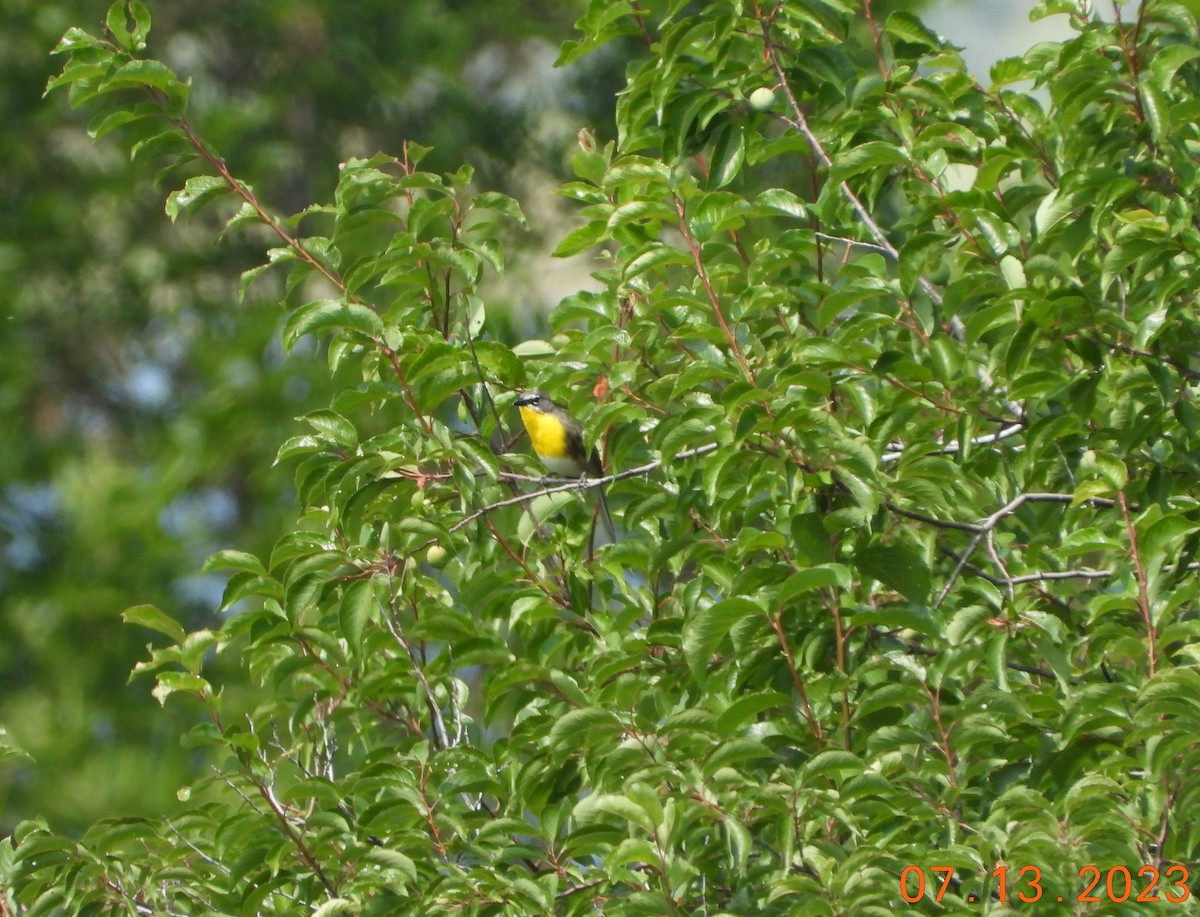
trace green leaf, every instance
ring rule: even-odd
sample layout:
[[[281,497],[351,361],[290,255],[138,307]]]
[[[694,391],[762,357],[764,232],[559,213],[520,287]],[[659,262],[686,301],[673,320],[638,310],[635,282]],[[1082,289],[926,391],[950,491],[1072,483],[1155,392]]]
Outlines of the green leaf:
[[[690,255],[674,247],[655,241],[644,246],[640,253],[629,260],[624,269],[624,280],[628,281],[644,273],[660,269],[669,265],[689,265],[693,262]]]
[[[802,199],[792,192],[784,189],[772,188],[760,193],[756,199],[756,204],[798,219],[804,219],[808,214],[808,207]]]
[[[722,768],[733,767],[744,762],[759,761],[766,759],[774,759],[775,755],[765,744],[755,738],[744,737],[728,740],[718,745],[703,765],[704,772],[710,776]]]
[[[327,409],[310,413],[302,418],[316,431],[341,446],[348,448],[354,448],[358,442],[358,435],[354,426],[343,415]]]
[[[282,337],[285,349],[290,351],[304,335],[330,329],[355,331],[372,340],[380,340],[383,336],[383,322],[373,310],[363,305],[335,300],[319,300],[301,306],[292,313],[285,324]]]
[[[71,27],[65,33],[53,50],[53,54],[71,53],[89,50],[105,50],[104,42],[78,27]]]
[[[21,761],[32,764],[34,759],[14,740],[5,727],[0,726],[0,762],[13,761]]]
[[[783,607],[791,604],[798,596],[812,591],[826,589],[837,591],[850,588],[851,573],[842,564],[824,564],[800,571],[789,577],[780,588],[777,600]]]
[[[375,845],[366,852],[365,857],[367,861],[400,873],[411,882],[415,884],[418,880],[418,874],[415,862],[408,856],[400,852]]]
[[[505,194],[499,192],[489,191],[477,195],[472,202],[472,208],[477,210],[484,209],[492,210],[505,216],[522,226],[526,226],[526,219],[517,200]]]
[[[126,0],[118,0],[110,5],[106,15],[105,24],[108,31],[114,38],[122,49],[130,52],[139,50],[127,22],[126,7]]]
[[[195,176],[187,180],[183,188],[171,194],[167,199],[166,212],[171,221],[175,222],[181,212],[193,213],[205,203],[221,194],[231,190],[225,180],[216,176]]]
[[[654,822],[644,808],[625,796],[617,794],[603,794],[584,797],[575,807],[574,814],[584,825],[600,818],[604,815],[612,815],[628,821],[631,825],[652,833],[654,829]]]
[[[573,230],[564,237],[553,252],[554,257],[569,257],[592,248],[609,237],[609,228],[606,220],[593,220]]]
[[[88,135],[93,139],[99,139],[119,127],[159,116],[159,109],[150,102],[136,104],[111,112],[106,112],[89,122]]]
[[[176,621],[156,607],[148,604],[142,604],[125,609],[122,613],[122,620],[128,624],[137,624],[149,628],[167,636],[177,643],[182,643],[186,638],[187,634],[184,628]]]
[[[353,653],[357,654],[363,648],[363,636],[366,624],[376,616],[379,607],[375,595],[373,582],[369,577],[351,582],[344,591],[339,608],[339,619],[342,633]]]
[[[339,917],[339,915],[356,914],[360,913],[360,907],[354,900],[339,897],[335,897],[324,902],[312,912],[313,917]]]
[[[709,170],[707,186],[711,189],[721,188],[731,183],[739,174],[745,161],[746,153],[746,141],[744,129],[739,125],[732,125],[721,133],[713,149]]]
[[[931,589],[931,577],[929,569],[921,556],[913,550],[902,545],[877,544],[862,549],[855,554],[853,564],[863,575],[868,576],[897,591],[913,604],[923,605],[928,602]]]
[[[684,624],[682,643],[685,658],[692,673],[698,677],[707,670],[710,658],[734,625],[743,619],[762,616],[766,613],[758,604],[746,598],[736,597],[708,605],[693,611]]]
[[[205,561],[201,569],[201,573],[208,573],[220,570],[234,570],[245,571],[257,575],[265,575],[267,571],[258,557],[250,553],[231,549],[226,549],[210,555]]]
[[[152,696],[162,705],[166,702],[167,698],[176,693],[207,695],[211,694],[211,687],[205,679],[193,673],[187,672],[162,672],[157,677],[157,684],[151,692]]]
[[[894,144],[881,141],[870,141],[838,154],[835,158],[831,173],[831,180],[842,181],[861,173],[877,168],[884,168],[908,164],[908,156]]]
[[[885,21],[884,28],[885,33],[906,43],[913,44],[933,50],[939,49],[942,44],[937,35],[931,31],[914,15],[905,11],[895,11],[890,14]]]
[[[548,737],[551,747],[569,750],[581,748],[595,742],[599,736],[610,735],[615,736],[621,729],[621,723],[614,714],[609,711],[595,708],[575,709],[556,719]]]
[[[739,698],[722,711],[717,722],[717,733],[727,739],[747,723],[756,719],[757,715],[767,710],[786,707],[792,702],[789,696],[777,691],[763,691]]]
[[[802,770],[807,779],[829,776],[838,781],[847,777],[858,775],[864,771],[864,763],[859,757],[847,751],[836,749],[831,749],[817,754],[808,762],[804,766]]]
[[[1146,121],[1156,142],[1161,142],[1171,129],[1169,103],[1156,83],[1149,80],[1142,79],[1138,85],[1138,91]]]

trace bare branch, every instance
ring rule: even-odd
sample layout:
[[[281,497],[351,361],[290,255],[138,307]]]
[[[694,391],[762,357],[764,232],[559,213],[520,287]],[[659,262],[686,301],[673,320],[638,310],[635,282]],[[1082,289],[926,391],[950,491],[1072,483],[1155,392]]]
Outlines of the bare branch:
[[[376,596],[376,601],[379,606],[382,619],[395,640],[412,662],[415,675],[421,685],[426,698],[438,748],[445,749],[452,746],[445,725],[441,711],[431,686],[425,676],[418,658],[409,643],[383,603]]]
[[[1138,606],[1146,628],[1148,659],[1148,669],[1151,676],[1155,674],[1157,662],[1157,653],[1156,649],[1157,631],[1151,613],[1146,572],[1141,559],[1136,531],[1123,490],[1118,490],[1117,495],[1123,518],[1130,542],[1128,552],[1134,564],[1135,575],[1138,587]]]
[[[964,568],[968,568],[968,559],[974,552],[983,537],[983,533],[977,533],[966,551],[958,561],[957,565],[934,603],[935,608],[940,607]],[[952,556],[952,552],[946,551]]]
[[[1010,598],[1014,596],[1014,587],[1018,584],[1071,578],[1100,579],[1114,575],[1112,571],[1099,571],[1089,570],[1049,572],[1011,576],[995,545],[994,532],[999,523],[1027,503],[1048,503],[1071,504],[1075,499],[1073,494],[1033,492],[1018,495],[979,522],[963,522],[938,518],[906,509],[890,502],[885,503],[886,508],[897,515],[940,528],[969,533],[974,536],[962,556],[943,548],[943,552],[956,561],[956,566],[934,602],[934,607],[940,607],[965,569],[1008,591]],[[989,558],[1002,575],[998,577],[991,576],[968,562],[982,542]],[[1116,501],[1094,496],[1082,502],[1093,506],[1109,508],[1117,505]]]
[[[852,248],[859,248],[879,254],[893,261],[897,260],[897,253],[895,249],[872,243],[826,233],[814,230],[813,235],[817,238],[828,242],[845,245]]]
[[[529,476],[505,472],[499,474],[498,479],[517,481],[559,482],[546,487],[489,504],[465,516],[449,528],[449,532],[454,532],[483,516],[497,509],[531,500],[541,496],[574,490],[582,491],[605,486],[613,482],[646,474],[660,468],[666,459],[660,458],[651,462],[616,473],[599,477],[564,478],[533,478]],[[695,457],[714,451],[718,448],[718,443],[711,443],[677,453],[669,460],[673,462]]]
[[[1034,666],[1013,662],[1005,660],[1004,664],[1006,668],[1049,679],[1056,678],[1055,673],[1049,670]],[[905,651],[911,655],[926,657],[935,657],[939,654],[939,650],[922,646],[912,641],[904,642]]]
[[[889,501],[884,504],[888,510],[898,515],[938,527],[976,533],[986,533],[994,529],[1001,520],[1014,512],[1026,503],[1050,503],[1071,504],[1075,499],[1074,494],[1064,493],[1031,492],[1018,495],[992,514],[979,522],[972,523],[941,519],[906,509]],[[1080,503],[1099,507],[1110,508],[1118,504],[1115,500],[1099,497],[1090,497]]]
[[[958,562],[955,572],[955,577],[962,569],[981,578],[998,587],[1023,584],[1078,579],[1091,580],[1108,579],[1118,575],[1116,571],[1109,569],[1073,569],[1058,571],[1042,571],[1014,576],[1007,579],[996,577],[968,561],[969,554],[959,555],[947,548],[940,549],[944,555]],[[940,604],[944,594],[949,588],[949,583],[936,604]],[[975,547],[978,542],[972,542],[971,549]]]
[[[997,432],[980,436],[966,441],[966,446],[974,446],[989,445],[1019,434],[1025,429],[1022,423],[1013,423]],[[903,443],[890,443],[885,447],[887,451],[880,457],[880,462],[884,464],[892,463],[900,459],[905,448]],[[923,454],[930,455],[943,455],[956,454],[964,449],[964,445],[957,440],[951,440],[940,448]]]

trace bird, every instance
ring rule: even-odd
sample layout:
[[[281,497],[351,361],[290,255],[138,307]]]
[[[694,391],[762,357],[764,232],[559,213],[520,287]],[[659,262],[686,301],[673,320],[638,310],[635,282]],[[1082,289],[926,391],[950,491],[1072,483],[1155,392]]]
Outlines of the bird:
[[[593,447],[589,453],[584,441],[582,426],[566,410],[551,399],[543,390],[534,390],[520,394],[515,402],[535,453],[548,471],[555,475],[568,478],[601,477],[604,473],[598,450]],[[615,540],[615,532],[602,488],[596,488],[601,519],[611,540]]]

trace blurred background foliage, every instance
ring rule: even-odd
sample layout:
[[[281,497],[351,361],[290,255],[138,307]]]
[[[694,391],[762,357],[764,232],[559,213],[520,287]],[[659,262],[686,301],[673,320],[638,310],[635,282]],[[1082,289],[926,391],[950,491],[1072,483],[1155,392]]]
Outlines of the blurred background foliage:
[[[147,680],[126,684],[131,666],[144,655],[147,633],[120,624],[120,610],[136,602],[156,602],[197,628],[210,622],[224,579],[197,575],[205,555],[228,545],[266,553],[295,513],[289,474],[271,469],[274,452],[295,426],[292,417],[327,402],[331,381],[317,353],[281,354],[278,278],[262,280],[239,302],[238,274],[263,260],[266,239],[251,233],[217,239],[218,212],[171,225],[163,212],[163,191],[110,140],[92,143],[85,130],[87,113],[70,111],[63,94],[42,100],[46,81],[62,64],[48,53],[70,25],[99,30],[108,0],[9,0],[0,6],[0,159],[4,164],[0,193],[0,429],[0,718],[14,747],[0,766],[1,830],[37,813],[69,832],[106,815],[161,811],[195,765],[177,739],[196,712],[179,703],[158,711]],[[196,0],[155,5],[150,52],[194,80],[191,115],[200,131],[277,212],[292,212],[332,194],[340,160],[381,150],[397,151],[406,137],[434,146],[433,169],[473,164],[483,184],[516,192],[536,179],[550,198],[579,125],[604,122],[621,69],[555,72],[553,59],[578,10],[563,2],[220,2]],[[515,244],[542,245],[537,232]]]
[[[327,402],[331,380],[318,352],[281,354],[278,277],[260,281],[240,300],[238,274],[260,262],[271,240],[252,232],[215,240],[222,216],[215,208],[172,226],[163,213],[163,190],[130,164],[118,143],[87,138],[87,113],[70,111],[64,94],[41,98],[47,80],[61,65],[48,54],[68,26],[98,31],[109,0],[8,0],[0,6],[0,315],[0,679],[0,745],[0,831],[37,814],[68,834],[103,817],[162,811],[203,760],[190,759],[177,738],[198,712],[179,702],[159,711],[146,680],[128,684],[128,672],[143,655],[147,634],[119,622],[122,608],[143,601],[164,607],[191,628],[210,624],[224,578],[198,575],[204,556],[226,546],[264,555],[296,515],[289,474],[271,468],[276,448],[299,427],[292,418]],[[542,329],[547,309],[588,281],[585,258],[565,264],[546,259],[565,230],[570,204],[554,197],[581,127],[607,140],[625,63],[618,45],[561,71],[552,64],[584,5],[582,0],[355,0],[258,0],[250,2],[176,1],[153,5],[154,28],[148,53],[194,81],[189,113],[198,130],[275,212],[293,213],[332,194],[340,161],[381,150],[397,153],[406,138],[435,148],[423,167],[435,172],[472,164],[480,187],[503,190],[519,198],[533,229],[508,244],[509,271],[488,300],[492,333],[517,341]],[[234,692],[242,675],[230,670],[216,676]],[[926,3],[875,3],[877,14]]]

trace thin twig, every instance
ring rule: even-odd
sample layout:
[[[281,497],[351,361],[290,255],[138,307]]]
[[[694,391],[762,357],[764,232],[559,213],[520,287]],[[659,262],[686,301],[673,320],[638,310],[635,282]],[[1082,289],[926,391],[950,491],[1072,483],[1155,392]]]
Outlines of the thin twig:
[[[884,256],[893,261],[897,260],[899,254],[895,249],[872,243],[826,233],[819,231],[812,231],[815,238],[844,245],[851,248],[861,248]]]
[[[1008,669],[1049,679],[1055,678],[1055,674],[1049,670],[1035,666],[1005,660],[1004,665]],[[905,651],[912,655],[927,657],[936,657],[941,651],[922,646],[910,641],[904,644]]]
[[[1026,503],[1050,503],[1069,504],[1074,501],[1075,495],[1068,493],[1029,492],[1019,495],[978,523],[962,522],[937,518],[903,508],[889,501],[884,504],[888,510],[898,515],[938,527],[976,533],[985,533],[993,529],[999,521],[1014,512]],[[1109,508],[1117,505],[1117,501],[1101,497],[1090,497],[1081,502],[1099,507]]]
[[[676,194],[674,202],[679,221],[679,228],[690,250],[696,272],[704,288],[718,323],[730,345],[732,351],[748,381],[753,385],[757,385],[755,375],[742,352],[734,333],[726,321],[722,307],[702,258],[700,246],[693,236],[687,220],[684,203],[680,197]]]
[[[268,805],[280,827],[290,840],[301,858],[331,896],[338,897],[338,887],[327,876],[318,858],[292,824],[283,806],[275,796],[273,787],[266,783],[257,783],[256,788]]]
[[[992,444],[1019,434],[1025,430],[1024,424],[1014,423],[995,433],[983,435],[966,441],[966,446],[975,446]],[[902,442],[890,443],[885,447],[886,451],[880,457],[880,463],[887,464],[897,461],[902,457],[905,446]],[[938,449],[923,453],[923,455],[943,455],[956,454],[963,450],[963,444],[956,440],[951,440]]]
[[[423,672],[418,658],[412,648],[380,599],[376,596],[382,619],[395,640],[404,651],[412,663],[415,674],[425,694],[434,730],[436,746],[440,749],[445,749],[451,746],[440,709],[433,691]]]
[[[495,510],[534,499],[541,496],[568,491],[581,491],[605,486],[613,482],[646,474],[662,466],[666,459],[660,458],[648,463],[612,474],[598,477],[584,477],[576,479],[538,478],[532,479],[539,481],[562,481],[540,489],[489,504],[467,515],[450,527],[448,531],[452,533]],[[704,455],[717,449],[720,444],[711,443],[677,453],[669,460],[673,462]],[[497,476],[501,480],[530,480],[529,476],[501,473]]]
[[[1043,571],[1015,576],[1006,581],[990,574],[986,571],[968,561],[969,553],[961,556],[947,548],[940,549],[944,555],[958,562],[955,574],[964,569],[998,587],[1010,583],[1014,585],[1052,581],[1060,581],[1076,579],[1092,580],[1113,578],[1117,572],[1110,569],[1076,569],[1057,571]]]
[[[790,675],[801,702],[803,714],[808,723],[814,738],[818,744],[824,744],[823,733],[820,722],[816,718],[811,707],[804,682],[799,673],[794,655],[782,624],[782,611],[767,614],[767,618],[779,641],[787,661]]]
[[[1138,587],[1138,605],[1146,628],[1148,647],[1148,659],[1149,673],[1152,677],[1155,673],[1157,657],[1156,646],[1156,629],[1154,625],[1149,602],[1147,578],[1140,556],[1136,532],[1123,490],[1118,490],[1117,495],[1130,543],[1128,552],[1134,564],[1135,575]]]
[[[1113,575],[1108,571],[1064,571],[1060,573],[1033,574],[1014,577],[1010,575],[995,546],[994,533],[996,526],[1026,503],[1037,502],[1069,504],[1074,501],[1074,494],[1033,492],[1020,494],[979,522],[963,522],[938,518],[903,508],[891,502],[885,502],[885,507],[896,515],[940,528],[969,533],[974,536],[964,554],[960,557],[946,550],[948,555],[956,560],[956,566],[934,602],[934,607],[940,607],[965,568],[985,577],[993,585],[1005,587],[1011,599],[1015,594],[1014,586],[1021,583],[1070,578],[1100,578]],[[982,542],[985,546],[989,558],[1003,576],[997,578],[988,576],[969,564],[969,560]],[[1083,501],[1094,506],[1113,507],[1117,502],[1106,498],[1094,497]]]
[[[977,533],[956,566],[934,603],[935,608],[940,607],[960,575],[963,569],[968,566],[968,560],[973,554],[983,537],[983,533]]]

